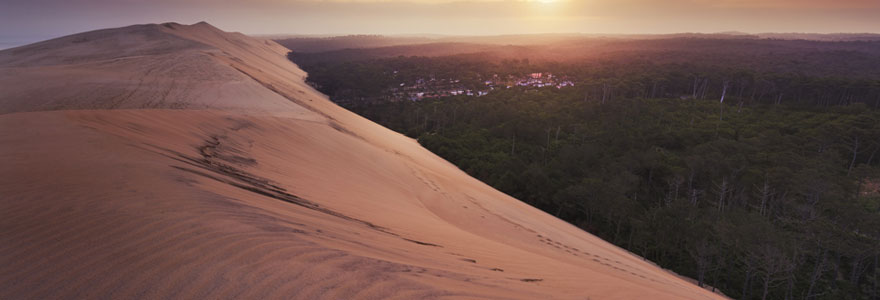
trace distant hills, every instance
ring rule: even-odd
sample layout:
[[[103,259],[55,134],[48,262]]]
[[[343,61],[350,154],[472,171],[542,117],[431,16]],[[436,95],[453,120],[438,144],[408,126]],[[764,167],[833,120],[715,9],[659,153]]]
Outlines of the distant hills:
[[[538,34],[483,36],[452,36],[434,35],[412,36],[376,35],[313,36],[277,36],[271,37],[278,43],[295,51],[311,53],[350,49],[390,47],[408,45],[439,44],[459,43],[493,45],[540,45],[589,41],[592,42],[614,40],[655,40],[685,38],[716,39],[764,39],[851,42],[856,41],[880,41],[880,34],[868,33],[833,33],[829,34],[807,33],[764,33],[754,34],[733,31],[717,33],[687,33],[665,34],[631,34],[627,35],[613,34]]]

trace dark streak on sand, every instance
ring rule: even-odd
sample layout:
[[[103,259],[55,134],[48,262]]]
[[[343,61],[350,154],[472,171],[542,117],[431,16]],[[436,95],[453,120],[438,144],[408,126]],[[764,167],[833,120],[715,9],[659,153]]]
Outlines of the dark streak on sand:
[[[332,216],[359,223],[376,230],[385,231],[386,229],[366,221],[347,216],[329,209],[324,208],[317,204],[289,193],[283,188],[273,183],[267,179],[256,176],[221,161],[225,158],[216,154],[221,143],[222,136],[213,136],[197,149],[203,158],[193,157],[170,150],[165,150],[178,155],[173,159],[215,174],[214,175],[194,169],[177,166],[172,167],[255,193],[320,212]]]
[[[200,146],[196,148],[202,157],[194,157],[172,150],[150,145],[155,148],[165,151],[156,153],[197,168],[171,165],[173,168],[206,178],[261,195],[289,203],[352,222],[359,223],[374,230],[400,238],[406,241],[422,245],[442,248],[441,245],[419,241],[402,237],[395,233],[391,232],[386,228],[322,207],[318,204],[292,194],[268,179],[256,176],[234,166],[233,164],[251,166],[257,163],[254,159],[241,156],[224,154],[221,145],[222,140],[226,139],[227,135],[212,135]],[[248,125],[240,125],[230,129],[237,132]]]
[[[436,247],[441,247],[443,246],[439,245],[431,243],[423,242],[411,239],[400,237],[404,240],[421,245]]]

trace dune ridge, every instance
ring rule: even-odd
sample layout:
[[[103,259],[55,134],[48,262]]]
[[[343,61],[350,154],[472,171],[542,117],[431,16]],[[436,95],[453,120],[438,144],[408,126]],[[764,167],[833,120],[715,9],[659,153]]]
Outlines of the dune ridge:
[[[306,74],[286,59],[287,49],[271,41],[224,32],[206,23],[183,25],[169,22],[95,31],[0,51],[0,159],[5,162],[0,178],[0,299],[94,298],[387,299],[723,299],[625,251],[481,183],[411,140],[340,108],[303,82]]]

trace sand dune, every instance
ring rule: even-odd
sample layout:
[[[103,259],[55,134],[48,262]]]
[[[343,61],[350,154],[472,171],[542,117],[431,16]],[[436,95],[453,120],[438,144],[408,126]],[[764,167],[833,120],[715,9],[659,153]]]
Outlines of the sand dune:
[[[273,42],[221,31],[205,23],[144,25],[88,32],[0,52],[0,197],[0,299],[129,299],[133,298],[248,299],[423,299],[427,298],[496,299],[713,299],[722,298],[570,225],[486,186],[408,139],[338,107],[303,82],[304,73],[284,58],[287,50]]]

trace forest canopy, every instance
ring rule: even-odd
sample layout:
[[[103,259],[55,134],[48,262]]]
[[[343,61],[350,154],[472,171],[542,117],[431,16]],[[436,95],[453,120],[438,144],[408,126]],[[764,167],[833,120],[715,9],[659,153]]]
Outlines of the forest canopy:
[[[417,139],[420,144],[487,184],[676,272],[694,278],[699,285],[717,288],[736,299],[876,299],[880,294],[880,114],[880,58],[868,54],[878,52],[878,44],[855,42],[762,41],[694,40],[686,43],[700,51],[684,51],[679,40],[627,42],[645,45],[642,50],[564,61],[499,56],[486,52],[431,57],[409,56],[358,59],[356,50],[347,51],[356,58],[334,61],[313,60],[316,54],[290,56],[308,72],[311,83],[351,110],[385,126]],[[483,96],[456,95],[415,101],[395,99],[387,94],[398,85],[423,79],[452,77],[465,87],[478,88],[488,78],[528,75],[537,72],[550,72],[573,79],[573,87],[498,86]],[[785,54],[776,51],[777,47],[789,49]]]

